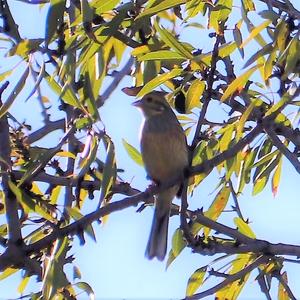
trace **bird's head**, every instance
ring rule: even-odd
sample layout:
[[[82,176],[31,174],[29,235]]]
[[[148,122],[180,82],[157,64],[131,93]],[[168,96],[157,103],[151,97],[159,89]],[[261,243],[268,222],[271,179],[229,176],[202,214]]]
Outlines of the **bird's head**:
[[[133,103],[133,105],[141,109],[145,117],[145,118],[149,118],[155,116],[164,114],[170,112],[171,109],[165,98],[166,93],[155,91],[152,92],[146,95],[140,100],[137,101]]]

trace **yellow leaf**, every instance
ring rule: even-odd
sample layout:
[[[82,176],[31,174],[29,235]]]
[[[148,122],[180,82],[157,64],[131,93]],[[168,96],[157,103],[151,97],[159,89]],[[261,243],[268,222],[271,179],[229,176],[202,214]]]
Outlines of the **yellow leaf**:
[[[200,105],[200,98],[202,95],[205,88],[205,83],[199,79],[195,79],[197,80],[194,80],[188,90],[186,98],[186,112],[189,113],[193,108],[201,106]]]
[[[255,65],[244,73],[231,82],[230,85],[229,85],[221,98],[221,100],[222,102],[226,100],[231,96],[237,91],[240,91],[245,85],[249,78],[261,65]]]
[[[256,27],[254,27],[247,39],[240,45],[240,48],[243,48],[254,38],[264,29],[271,23],[271,20],[267,20],[263,22],[263,23]]]

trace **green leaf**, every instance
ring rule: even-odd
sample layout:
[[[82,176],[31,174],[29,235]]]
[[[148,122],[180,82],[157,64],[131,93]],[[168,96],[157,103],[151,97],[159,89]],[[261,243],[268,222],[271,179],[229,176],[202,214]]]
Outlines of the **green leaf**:
[[[190,113],[192,109],[196,107],[200,107],[200,99],[205,89],[205,82],[199,79],[195,79],[197,80],[194,80],[188,90],[186,97],[186,112],[189,113]]]
[[[67,210],[69,214],[75,221],[79,220],[84,216],[80,211],[78,207],[68,207]],[[94,230],[91,223],[84,228],[84,230],[96,243],[96,236]]]
[[[139,165],[142,166],[144,166],[141,154],[137,149],[130,144],[124,139],[122,139],[122,142],[124,147],[127,152],[127,153],[132,159],[134,161]]]
[[[47,262],[47,266],[43,275],[42,298],[43,300],[47,300],[58,299],[54,296],[59,296],[59,290],[68,285],[69,283],[66,276],[64,272],[64,266],[66,263],[66,257],[70,244],[68,237],[57,240],[54,245],[54,247],[51,254],[52,254]]]
[[[25,211],[29,212],[33,212],[41,216],[47,220],[53,221],[55,220],[51,213],[46,210],[47,209],[43,207],[28,195],[26,194],[24,190],[19,188],[11,181],[8,182],[10,189],[16,197],[17,200],[24,209]]]
[[[230,188],[225,186],[218,192],[218,193],[209,208],[204,214],[204,215],[212,220],[216,221],[225,208],[228,202],[230,194]],[[205,236],[209,236],[208,235],[211,230],[210,228],[205,228],[204,233]]]
[[[54,92],[59,96],[61,97],[64,102],[72,106],[77,108],[81,108],[81,106],[75,94],[72,90],[72,89],[65,85],[65,87],[61,87],[55,80],[53,77],[51,77],[45,70],[45,76],[44,78],[47,82],[49,86],[52,90]]]
[[[94,15],[93,9],[90,6],[88,1],[86,0],[81,0],[81,7],[82,21],[85,22],[89,23],[92,22]]]
[[[115,178],[116,174],[116,169],[115,152],[114,145],[112,141],[107,137],[106,140],[108,145],[107,148],[107,153],[103,171],[103,176],[101,184],[101,190],[100,195],[99,204],[101,204],[103,200],[104,200],[111,188]]]
[[[92,1],[91,5],[95,8],[96,8],[96,14],[101,14],[114,9],[120,1],[121,0],[108,0],[104,1],[102,0],[98,0],[96,1]]]
[[[247,282],[248,278],[249,280],[250,273],[248,273],[243,277],[243,281],[238,279],[237,280],[227,285],[216,293],[215,297],[218,299],[224,299],[237,300],[240,293]],[[246,254],[241,254],[237,255],[235,260],[233,260],[231,264],[231,268],[229,274],[234,274],[242,270],[247,266],[253,262],[253,260],[252,255]]]
[[[139,57],[138,56],[138,61],[157,60],[184,60],[185,58],[185,57],[178,53],[170,50],[162,50],[158,51],[152,52],[146,54]]]
[[[0,107],[0,118],[1,118],[6,114],[18,95],[22,90],[23,89],[29,73],[29,69],[27,66],[24,72],[17,83],[13,90],[6,100],[4,104]]]
[[[155,28],[159,33],[163,42],[178,53],[187,59],[193,59],[194,56],[192,55],[191,50],[184,45],[184,44],[179,42],[178,39],[175,38],[173,34],[172,34],[167,30],[159,26],[157,22],[155,22],[154,26]]]
[[[203,283],[204,277],[206,273],[207,269],[207,266],[206,266],[196,270],[191,276],[188,281],[186,291],[186,297],[193,296],[194,294]]]
[[[96,136],[89,135],[87,138],[86,145],[84,146],[88,148],[89,150],[87,154],[88,155],[85,155],[80,163],[81,170],[77,176],[79,178],[83,177],[88,171],[91,165],[95,160],[97,153],[99,142],[98,137]]]
[[[186,246],[187,244],[185,238],[184,240],[183,232],[179,227],[174,233],[172,239],[172,251],[175,258],[177,257]]]
[[[92,288],[88,283],[84,282],[78,282],[74,284],[74,286],[82,290],[88,295],[91,300],[95,299],[94,297],[94,295],[95,297],[94,292]]]
[[[282,165],[282,157],[279,161],[278,165],[276,166],[275,171],[272,178],[272,191],[274,198],[277,194],[280,180],[281,175]]]
[[[147,83],[146,83],[137,95],[137,98],[139,98],[147,94],[152,91],[157,87],[163,83],[173,78],[178,76],[182,73],[182,69],[181,69],[175,68],[177,69],[174,69],[169,72],[162,74],[158,75],[158,76]]]
[[[187,2],[184,0],[165,0],[163,1],[159,1],[159,4],[155,6],[148,8],[147,8],[141,13],[137,16],[136,20],[138,20],[145,17],[149,17],[154,15],[158,13],[185,3]]]
[[[261,65],[256,65],[248,70],[231,82],[224,93],[221,98],[222,103],[223,102],[226,100],[236,92],[238,92],[242,90],[242,89],[245,85],[250,77],[260,66]]]
[[[238,231],[247,236],[251,238],[255,239],[256,237],[254,233],[250,227],[249,228],[249,224],[245,223],[241,218],[237,217],[235,217],[234,220],[234,222],[238,229]]]
[[[212,10],[210,14],[209,21],[209,26],[210,28],[214,28],[217,33],[220,33],[220,23],[226,21],[232,9],[232,5],[233,1],[231,0],[219,0],[217,3],[217,4]]]

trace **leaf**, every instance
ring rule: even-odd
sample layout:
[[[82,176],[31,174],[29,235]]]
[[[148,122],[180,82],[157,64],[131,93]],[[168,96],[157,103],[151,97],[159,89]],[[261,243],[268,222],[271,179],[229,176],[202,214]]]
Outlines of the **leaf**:
[[[28,56],[31,52],[35,52],[43,41],[43,39],[24,39],[22,40],[10,49],[7,55],[10,56],[18,55],[23,58],[27,58]]]
[[[139,57],[138,56],[138,61],[157,60],[184,60],[185,58],[185,57],[178,53],[170,50],[161,50],[159,51],[158,51],[147,53],[146,54]]]
[[[43,60],[42,66],[39,73],[38,78],[37,76],[35,84],[32,90],[28,96],[27,97],[25,101],[27,101],[36,91],[40,85],[41,82],[44,76],[45,68],[45,64]]]
[[[46,21],[45,42],[47,48],[49,46],[48,45],[51,41],[58,28],[60,27],[63,21],[63,16],[65,8],[65,0],[50,0],[50,5],[47,16]]]
[[[55,220],[53,216],[43,207],[36,202],[36,200],[32,199],[24,190],[19,188],[11,181],[8,182],[10,189],[16,197],[17,200],[24,209],[25,211],[29,212],[33,212],[41,216],[47,220],[53,221]]]
[[[124,139],[122,139],[122,142],[124,147],[127,152],[127,153],[132,159],[134,161],[139,165],[142,166],[144,166],[141,154],[136,148],[131,145]]]
[[[187,48],[184,44],[179,42],[178,39],[175,38],[173,34],[172,34],[167,30],[159,26],[157,22],[154,25],[155,28],[159,33],[163,42],[178,53],[187,59],[193,59],[194,56],[192,55],[191,50]]]
[[[235,124],[230,124],[223,128],[224,130],[224,132],[222,136],[219,140],[219,148],[221,152],[223,152],[227,150],[232,140],[233,133],[235,128]]]
[[[113,142],[108,138],[107,139],[107,145],[108,143],[107,149],[107,153],[103,171],[103,176],[101,184],[101,190],[100,195],[99,204],[101,204],[107,195],[110,190],[114,180],[116,173],[115,150]]]
[[[26,287],[30,279],[30,276],[25,276],[20,283],[18,287],[18,289],[17,289],[19,294],[23,294]]]
[[[183,232],[182,229],[178,228],[174,233],[172,239],[172,251],[175,259],[177,257],[186,246],[187,245],[186,241],[183,236]]]
[[[255,239],[256,237],[252,230],[247,223],[242,220],[241,218],[237,217],[235,217],[234,220],[234,222],[238,229],[238,231],[247,236],[251,238]]]
[[[73,285],[75,286],[82,290],[88,295],[91,300],[95,299],[95,297],[94,292],[92,288],[88,283],[84,282],[78,282]]]
[[[239,279],[227,285],[216,293],[215,297],[218,299],[225,299],[236,300],[247,282],[248,278],[249,280],[250,273],[247,273],[243,278],[243,280],[239,280]],[[234,274],[240,271],[253,262],[253,259],[251,255],[247,254],[241,254],[237,255],[235,260],[231,262],[231,268],[229,274]]]
[[[49,300],[56,299],[59,297],[56,297],[61,289],[69,284],[66,275],[64,272],[64,266],[66,263],[66,257],[70,244],[68,237],[63,238],[58,240],[54,244],[54,246],[51,255],[48,259],[47,263],[47,267],[45,268],[43,276],[42,297],[43,300]]]
[[[218,193],[209,208],[204,214],[207,217],[214,221],[216,221],[221,214],[225,208],[228,202],[230,194],[230,188],[225,186],[218,192]],[[210,228],[205,228],[204,231],[204,235],[207,236],[211,230]]]
[[[64,102],[76,108],[81,108],[79,101],[76,96],[66,84],[64,88],[63,88],[56,82],[54,78],[52,78],[45,70],[45,76],[44,78],[47,82],[49,86],[52,90],[54,92],[59,96],[61,97]]]
[[[279,282],[278,287],[278,295],[277,299],[280,300],[290,300],[290,297],[289,297],[287,292],[285,288],[281,283],[282,282]],[[287,273],[285,270],[281,276],[282,280],[287,283],[288,283],[288,280]]]
[[[21,269],[9,267],[7,268],[1,273],[0,274],[0,281],[19,271]]]
[[[95,9],[96,7],[96,14],[101,14],[114,9],[120,1],[121,0],[108,0],[104,1],[102,0],[98,0],[96,1],[92,1],[91,5],[92,4]]]
[[[67,210],[70,216],[76,221],[77,221],[84,217],[84,216],[80,211],[78,207],[68,207]],[[96,243],[96,236],[94,230],[91,223],[84,228],[84,230]]]
[[[272,190],[273,196],[274,198],[277,194],[280,180],[282,167],[282,157],[279,161],[278,165],[276,166],[275,171],[272,178]]]
[[[186,113],[190,113],[192,109],[196,107],[200,107],[200,98],[202,95],[206,87],[204,81],[200,80],[201,79],[197,79],[195,80],[194,80],[188,90],[186,97]]]
[[[207,267],[206,266],[196,270],[190,277],[187,284],[186,293],[186,297],[193,296],[194,294],[203,283],[204,277],[206,273],[207,269]]]
[[[231,0],[220,0],[217,2],[217,6],[213,8],[210,14],[209,21],[209,28],[214,28],[217,33],[221,33],[220,30],[220,25],[218,24],[222,23],[227,20],[228,17],[232,9],[232,5],[233,1]]]
[[[27,66],[24,72],[17,83],[13,90],[6,100],[4,104],[0,107],[0,118],[1,118],[6,114],[18,95],[22,90],[23,89],[29,73],[29,69]]]
[[[90,6],[88,1],[86,0],[80,0],[81,4],[81,8],[82,20],[84,23],[88,23],[92,22],[94,15],[93,9]]]
[[[186,1],[184,0],[165,0],[163,1],[159,1],[159,4],[155,6],[148,8],[146,8],[143,12],[139,14],[135,20],[138,20],[145,17],[149,17],[154,15],[158,13],[166,10],[179,5],[186,3]]]
[[[297,68],[297,64],[299,61],[300,44],[298,38],[299,37],[294,37],[289,44],[287,48],[288,48],[288,54],[286,58],[286,64],[283,76],[281,77],[283,81],[284,80],[292,73],[294,73],[298,72]]]
[[[236,23],[234,30],[233,28],[233,34],[234,40],[236,43],[239,51],[242,58],[244,58],[244,50],[241,46],[243,42],[242,36],[241,32],[239,28]]]
[[[222,96],[221,99],[222,102],[226,101],[226,100],[236,92],[240,91],[244,86],[247,82],[249,78],[260,66],[261,65],[256,65],[248,70],[231,82]]]
[[[182,69],[181,69],[175,68],[177,69],[174,69],[169,72],[162,74],[158,75],[158,76],[147,83],[143,86],[143,87],[139,92],[136,97],[139,98],[147,94],[155,89],[155,88],[168,80],[178,76],[182,73]]]
[[[247,38],[240,46],[240,48],[244,48],[249,42],[259,34],[260,34],[261,31],[271,24],[271,20],[267,20],[258,26],[254,27],[250,34]]]

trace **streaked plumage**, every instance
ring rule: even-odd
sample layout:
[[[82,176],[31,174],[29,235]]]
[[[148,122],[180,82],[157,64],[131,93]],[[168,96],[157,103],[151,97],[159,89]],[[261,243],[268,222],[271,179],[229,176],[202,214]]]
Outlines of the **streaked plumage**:
[[[141,152],[147,174],[155,183],[161,183],[171,180],[181,174],[188,165],[188,152],[185,134],[174,113],[167,102],[164,97],[164,93],[155,91],[144,96],[140,101],[137,101],[133,104],[141,109],[145,118],[141,132]],[[163,260],[166,254],[169,216],[172,199],[176,196],[180,186],[175,186],[162,192],[156,196],[154,217],[145,255],[150,259],[156,256],[159,260]]]

